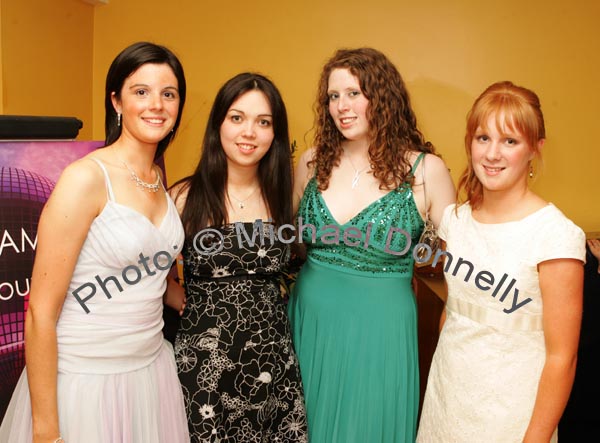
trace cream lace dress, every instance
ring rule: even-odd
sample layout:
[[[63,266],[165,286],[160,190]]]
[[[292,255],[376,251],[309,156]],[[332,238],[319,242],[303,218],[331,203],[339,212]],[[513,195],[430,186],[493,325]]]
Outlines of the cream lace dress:
[[[427,386],[417,439],[419,443],[441,442],[486,443],[521,443],[530,420],[545,359],[545,346],[542,322],[542,299],[536,266],[541,262],[562,257],[585,261],[585,235],[551,203],[520,221],[497,224],[482,224],[473,219],[470,206],[466,204],[459,207],[457,216],[453,205],[446,208],[438,233],[447,243],[447,250],[453,258],[446,258],[445,274],[448,285],[447,317],[434,355]],[[557,442],[555,430],[552,442]]]

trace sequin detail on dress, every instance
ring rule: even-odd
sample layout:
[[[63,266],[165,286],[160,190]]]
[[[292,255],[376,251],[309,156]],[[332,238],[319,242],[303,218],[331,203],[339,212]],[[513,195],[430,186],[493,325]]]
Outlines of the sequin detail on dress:
[[[423,228],[423,221],[416,207],[410,186],[404,185],[394,189],[366,207],[344,224],[338,224],[331,214],[318,188],[314,176],[308,183],[298,211],[299,217],[304,225],[309,224],[316,226],[317,232],[313,243],[312,232],[309,227],[302,230],[303,243],[310,243],[310,257],[319,262],[341,267],[359,272],[367,272],[377,274],[395,273],[412,274],[413,260],[399,260],[399,256],[386,251],[386,245],[391,251],[400,252],[406,249],[406,237],[392,228],[402,229],[409,233],[411,240],[410,248],[404,255],[410,256]],[[327,225],[338,226],[341,232],[339,244],[326,244],[321,241],[319,229]],[[352,227],[358,228],[362,235],[357,246],[348,247],[343,241],[343,230]],[[370,233],[366,248],[364,247],[368,231]],[[392,235],[387,245],[388,234]]]

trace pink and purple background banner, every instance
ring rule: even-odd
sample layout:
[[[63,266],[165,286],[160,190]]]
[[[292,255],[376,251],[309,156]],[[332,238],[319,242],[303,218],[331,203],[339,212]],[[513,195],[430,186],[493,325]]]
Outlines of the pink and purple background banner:
[[[42,209],[62,171],[69,164],[104,144],[99,141],[82,142],[74,141],[20,141],[16,142],[0,142],[0,421],[4,414],[17,381],[25,365],[24,348],[24,326],[25,314],[28,304],[31,273],[37,240],[37,224]]]

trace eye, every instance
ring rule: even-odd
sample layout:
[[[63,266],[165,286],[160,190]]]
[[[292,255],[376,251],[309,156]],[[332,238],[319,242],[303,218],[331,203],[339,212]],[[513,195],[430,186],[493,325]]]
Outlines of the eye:
[[[478,135],[475,137],[477,141],[482,142],[486,142],[490,139],[489,138],[487,135],[483,134],[479,135]]]
[[[140,96],[144,96],[148,95],[148,91],[144,89],[139,89],[135,90],[135,95]]]
[[[260,120],[259,121],[259,125],[264,127],[268,127],[271,126],[272,122],[270,120],[266,119],[262,119]]]
[[[348,95],[351,97],[355,97],[359,95],[360,95],[360,91],[354,90],[355,91],[350,91]]]
[[[516,139],[512,138],[507,138],[506,140],[506,144],[510,146],[514,146],[518,144],[518,141]]]
[[[337,93],[330,93],[329,95],[329,99],[330,101],[334,101],[338,99],[339,98],[339,94]]]
[[[242,119],[241,115],[235,114],[234,114],[230,116],[230,120],[235,123],[238,123],[242,121]]]
[[[165,91],[163,95],[164,95],[165,98],[172,100],[177,99],[177,94],[173,91]]]

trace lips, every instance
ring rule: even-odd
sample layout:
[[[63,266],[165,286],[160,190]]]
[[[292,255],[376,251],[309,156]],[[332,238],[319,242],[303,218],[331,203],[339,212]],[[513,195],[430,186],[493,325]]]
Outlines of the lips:
[[[142,118],[144,121],[153,125],[162,125],[167,120],[164,118],[153,117],[151,118]]]
[[[258,146],[250,144],[242,143],[237,143],[238,148],[243,152],[250,152],[254,151],[257,147]]]
[[[488,175],[496,175],[498,174],[506,168],[502,167],[494,167],[482,165],[485,171]]]
[[[357,119],[357,117],[342,117],[344,118],[339,118],[340,127],[344,129],[349,128]]]

